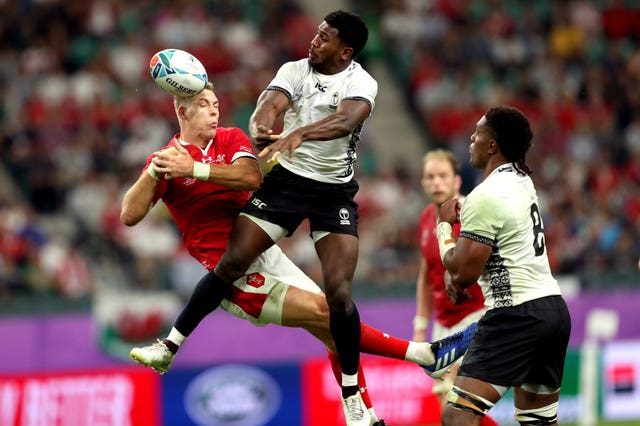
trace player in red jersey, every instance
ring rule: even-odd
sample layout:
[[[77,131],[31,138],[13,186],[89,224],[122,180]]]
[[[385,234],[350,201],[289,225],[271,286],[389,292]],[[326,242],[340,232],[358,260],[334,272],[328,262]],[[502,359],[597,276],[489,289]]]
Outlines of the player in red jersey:
[[[436,228],[441,204],[454,197],[460,199],[461,178],[459,174],[459,165],[452,152],[441,149],[437,149],[427,153],[423,160],[423,170],[422,185],[431,202],[424,210],[420,218],[419,227],[420,244],[422,256],[416,287],[416,315],[414,319],[414,341],[425,341],[425,333],[432,315],[435,319],[431,337],[435,340],[456,332],[481,318],[485,311],[483,294],[477,283],[467,288],[467,299],[458,305],[451,302],[446,294],[445,281],[449,276],[441,261],[436,233]],[[434,393],[438,394],[442,405],[446,404],[446,394],[451,388],[460,363],[452,364],[450,373],[444,376],[442,381],[434,384]],[[481,426],[487,426],[497,424],[486,415]],[[454,232],[459,235],[460,223],[454,225]]]
[[[141,221],[156,202],[161,198],[177,224],[187,250],[208,270],[214,269],[226,247],[227,239],[236,218],[249,197],[249,192],[259,186],[262,178],[259,165],[248,138],[240,129],[218,127],[219,105],[211,84],[201,93],[191,98],[175,98],[174,103],[181,129],[164,148],[150,156],[140,177],[126,193],[122,203],[121,221],[130,227]],[[324,343],[327,348],[334,372],[340,377],[340,365],[329,329],[329,312],[326,299],[320,288],[287,258],[276,245],[259,257],[249,268],[246,276],[234,282],[220,302],[222,307],[234,315],[258,325],[274,324],[304,328]],[[447,340],[431,344],[414,342],[398,339],[362,324],[361,351],[374,354],[412,361],[423,366],[432,366],[436,359],[447,353]],[[166,339],[151,346],[131,349],[131,357],[141,364],[149,366],[162,374],[168,370],[179,347],[186,338],[175,326]],[[362,369],[359,367],[359,386],[373,424],[382,425],[373,412]],[[192,297],[213,297],[196,289]]]

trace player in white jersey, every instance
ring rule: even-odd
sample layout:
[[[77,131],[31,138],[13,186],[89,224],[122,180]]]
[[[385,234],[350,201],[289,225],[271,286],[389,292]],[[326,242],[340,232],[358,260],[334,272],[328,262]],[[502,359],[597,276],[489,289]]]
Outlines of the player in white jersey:
[[[271,84],[260,96],[249,124],[251,138],[262,151],[261,156],[272,162],[282,153],[282,162],[271,169],[238,218],[230,234],[226,250],[216,267],[198,283],[197,290],[210,296],[206,297],[191,297],[180,315],[182,333],[190,334],[204,317],[219,305],[220,298],[233,282],[242,277],[255,259],[284,236],[292,234],[303,220],[309,220],[312,235],[322,267],[325,292],[330,314],[330,330],[342,368],[342,394],[344,411],[348,426],[370,425],[371,418],[358,391],[357,378],[361,332],[359,314],[351,299],[352,281],[358,258],[357,205],[354,200],[359,184],[352,178],[356,147],[363,123],[373,110],[378,84],[353,59],[365,46],[368,36],[366,24],[359,16],[343,11],[335,11],[326,16],[311,40],[307,59],[283,65]],[[282,136],[274,143],[273,127],[280,114],[285,114]],[[261,145],[265,141],[273,144],[266,147]]]
[[[462,363],[442,416],[443,425],[478,425],[482,417],[510,388],[514,388],[515,419],[521,424],[556,425],[559,394],[571,325],[569,313],[556,281],[551,274],[545,246],[544,230],[536,193],[525,158],[533,137],[528,120],[519,110],[504,105],[488,110],[478,122],[470,143],[470,164],[483,171],[484,180],[467,196],[463,207],[455,198],[442,205],[437,232],[440,254],[452,280],[447,285],[447,294],[455,302],[465,288],[477,280],[482,289],[488,311],[478,324],[478,330]],[[460,236],[456,239],[451,226],[459,220],[461,224]]]
[[[310,63],[307,58],[298,61],[286,63],[282,66],[266,90],[280,92],[286,95],[289,107],[284,113],[284,130],[281,136],[286,136],[296,130],[325,119],[329,115],[336,113],[342,101],[347,100],[361,103],[368,108],[369,112],[373,110],[377,91],[377,83],[359,64],[353,61],[346,69],[335,74],[327,75],[318,72]],[[353,131],[331,140],[306,141],[295,148],[288,148],[289,154],[279,158],[279,165],[297,175],[317,181],[329,183],[346,183],[352,180],[354,173],[354,165],[356,158],[356,145],[359,139],[362,126],[358,125]],[[283,137],[278,146],[270,146],[267,152],[279,150],[281,153],[289,147]],[[292,143],[298,142],[293,138]]]

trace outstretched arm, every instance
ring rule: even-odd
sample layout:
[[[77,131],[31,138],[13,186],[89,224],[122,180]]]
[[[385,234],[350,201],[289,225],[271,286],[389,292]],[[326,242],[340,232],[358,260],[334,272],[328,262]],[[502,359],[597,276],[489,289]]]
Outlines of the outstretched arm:
[[[292,159],[294,150],[299,147],[302,143],[309,140],[320,141],[331,140],[345,136],[352,132],[360,124],[367,118],[371,111],[370,104],[364,100],[346,99],[341,102],[338,106],[336,112],[318,121],[294,130],[275,142],[266,149],[260,152],[260,157],[267,157],[269,161],[275,160],[280,153],[288,152]]]
[[[256,108],[250,118],[249,127],[250,138],[259,152],[274,141],[273,127],[278,117],[286,110],[289,105],[289,99],[285,94],[277,90],[265,90],[260,95],[257,102]]]

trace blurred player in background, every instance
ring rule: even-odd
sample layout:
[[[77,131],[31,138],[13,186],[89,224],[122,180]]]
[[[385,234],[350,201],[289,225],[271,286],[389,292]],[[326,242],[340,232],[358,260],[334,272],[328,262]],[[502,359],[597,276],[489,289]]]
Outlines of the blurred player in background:
[[[440,212],[440,204],[454,197],[462,201],[459,191],[461,186],[461,178],[459,174],[459,164],[452,152],[441,149],[437,149],[427,153],[423,159],[423,167],[422,186],[431,203],[424,209],[419,222],[419,232],[422,257],[416,285],[416,314],[414,322],[414,341],[425,341],[425,334],[432,316],[435,317],[431,338],[432,340],[439,339],[461,330],[470,324],[479,320],[485,312],[484,299],[480,287],[475,283],[466,288],[465,300],[458,304],[453,304],[446,295],[445,280],[450,278],[441,262],[436,235],[436,227]],[[436,381],[433,390],[438,395],[443,407],[446,402],[446,394],[452,387],[459,364],[459,362],[452,365],[450,374],[443,376],[442,381]],[[482,421],[481,426],[492,426],[497,424],[489,417],[485,416]],[[460,226],[457,222],[453,227],[455,234],[459,234]]]
[[[270,84],[261,94],[249,123],[250,134],[270,164],[283,154],[279,163],[268,172],[260,188],[253,194],[231,232],[226,250],[216,267],[201,280],[178,319],[175,327],[187,336],[207,314],[216,309],[231,284],[245,274],[253,261],[283,237],[293,234],[303,220],[309,219],[311,233],[321,265],[329,314],[330,331],[340,360],[343,410],[349,426],[369,425],[370,416],[358,391],[358,372],[361,331],[359,315],[352,298],[352,281],[358,258],[358,207],[354,200],[359,184],[353,179],[356,146],[364,123],[373,110],[378,84],[353,58],[365,47],[368,36],[366,24],[359,16],[343,11],[336,11],[327,15],[310,41],[309,52],[306,58],[283,64]],[[284,126],[281,139],[273,141],[273,128],[278,118],[284,114]]]
[[[239,129],[218,127],[219,103],[210,83],[205,90],[194,97],[174,98],[174,104],[180,130],[162,150],[150,156],[143,172],[124,197],[122,204],[121,221],[130,227],[140,222],[159,199],[164,202],[182,234],[183,240],[191,255],[210,271],[215,267],[226,247],[228,237],[234,222],[249,197],[249,191],[257,189],[262,179],[259,165],[248,137]],[[257,325],[275,324],[303,328],[323,342],[327,348],[332,367],[340,379],[340,365],[329,329],[329,318],[327,302],[320,288],[287,258],[276,245],[263,252],[247,271],[248,275],[236,281],[226,292],[226,299],[221,300],[223,308],[239,318],[246,319]],[[435,359],[431,345],[398,339],[362,324],[361,350],[368,353],[412,361],[422,365],[433,366]],[[137,362],[151,367],[162,374],[170,368],[178,348],[184,341],[186,335],[174,327],[167,339],[152,346],[132,349],[131,355]],[[465,348],[462,334],[434,344],[433,349],[444,356],[450,344],[463,352]],[[359,366],[359,385],[373,424],[381,426],[385,423],[377,419],[366,389],[366,380]],[[211,297],[207,293],[198,297]]]
[[[478,281],[482,289],[488,310],[478,323],[478,330],[463,360],[443,412],[443,425],[479,425],[482,418],[510,387],[514,388],[515,419],[522,425],[556,425],[560,387],[571,327],[571,318],[557,282],[551,274],[545,246],[544,230],[535,187],[530,177],[531,171],[526,164],[526,154],[531,146],[533,136],[528,119],[516,108],[500,106],[488,110],[478,122],[470,140],[470,165],[483,171],[484,180],[467,196],[463,207],[455,197],[441,205],[437,234],[440,256],[452,279],[447,284],[447,293],[454,302],[460,300],[464,290]],[[459,238],[454,234],[452,226],[460,220],[461,226]]]

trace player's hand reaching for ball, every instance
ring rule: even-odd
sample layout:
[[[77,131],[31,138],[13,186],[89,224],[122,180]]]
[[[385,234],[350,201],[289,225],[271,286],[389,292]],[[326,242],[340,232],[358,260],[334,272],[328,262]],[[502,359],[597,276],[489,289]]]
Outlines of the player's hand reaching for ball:
[[[173,146],[154,153],[155,157],[153,160],[154,166],[157,172],[164,174],[165,179],[172,179],[180,177],[193,177],[194,160],[185,148],[179,143],[175,143]]]
[[[293,158],[295,148],[296,149],[302,144],[303,140],[300,132],[296,130],[289,134],[283,137],[281,137],[270,145],[265,148],[259,153],[259,157],[264,158],[270,163],[278,160],[279,156],[283,153],[288,152],[289,158],[291,161]]]
[[[254,141],[255,147],[260,151],[265,149],[275,141],[279,139],[280,135],[274,134],[273,130],[262,124],[258,124],[253,132],[252,131],[251,137]]]

